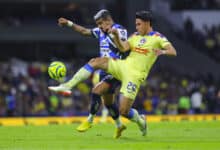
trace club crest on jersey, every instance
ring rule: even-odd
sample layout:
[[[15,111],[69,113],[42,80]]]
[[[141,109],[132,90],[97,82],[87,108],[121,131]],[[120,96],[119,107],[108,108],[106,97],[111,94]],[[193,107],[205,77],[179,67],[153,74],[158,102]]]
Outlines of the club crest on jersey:
[[[142,44],[146,43],[146,38],[143,38],[140,40],[140,44]]]
[[[139,42],[138,46],[140,46],[144,44],[145,42],[146,44],[146,38],[142,38]]]
[[[124,30],[120,30],[121,35],[125,36],[126,34]]]

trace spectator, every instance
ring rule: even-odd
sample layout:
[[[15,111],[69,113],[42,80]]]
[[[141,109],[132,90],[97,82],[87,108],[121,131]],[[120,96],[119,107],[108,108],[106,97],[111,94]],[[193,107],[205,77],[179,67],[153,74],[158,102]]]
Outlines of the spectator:
[[[178,111],[179,114],[188,114],[189,113],[190,105],[190,100],[188,96],[186,95],[184,95],[179,98]]]
[[[48,79],[47,73],[43,68],[48,65],[41,62],[33,63],[21,62],[16,60],[17,63],[0,63],[1,72],[0,73],[0,116],[12,115],[23,116],[66,115],[64,116],[83,114],[88,110],[89,95],[91,84],[90,80],[79,85],[74,91],[73,96],[68,98],[59,96],[48,92],[47,88],[48,84],[56,84],[55,80]],[[136,108],[146,113],[155,114],[177,114],[177,112],[186,114],[189,113],[190,105],[190,98],[185,94],[192,93],[191,97],[192,109],[194,109],[196,113],[200,113],[203,107],[203,112],[210,113],[214,113],[219,112],[220,108],[219,101],[219,92],[216,94],[216,87],[218,82],[211,76],[198,76],[195,78],[200,80],[192,80],[193,77],[181,75],[168,67],[156,68],[150,73],[154,74],[149,78],[146,81],[141,87],[137,102],[135,105]],[[76,57],[71,64],[67,63],[67,66],[77,66],[67,70],[75,71],[79,62]],[[205,100],[207,106],[205,111],[201,98]],[[194,91],[195,88],[200,89],[200,91]]]
[[[16,103],[16,99],[15,95],[16,93],[15,89],[11,89],[8,94],[7,94],[5,98],[6,104],[6,116],[14,116],[15,115]]]
[[[217,93],[216,102],[215,109],[215,113],[220,113],[220,88]]]
[[[195,89],[191,96],[191,106],[194,112],[194,113],[198,114],[201,113],[202,101],[202,95],[199,90],[200,89]]]

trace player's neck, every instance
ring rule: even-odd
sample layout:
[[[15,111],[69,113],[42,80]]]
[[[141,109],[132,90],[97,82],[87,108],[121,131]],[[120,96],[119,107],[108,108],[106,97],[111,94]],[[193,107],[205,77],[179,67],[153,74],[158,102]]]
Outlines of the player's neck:
[[[114,24],[115,24],[112,20],[110,23],[111,28]]]
[[[146,29],[147,30],[140,35],[143,36],[147,35],[154,30],[152,29],[154,28],[150,27]]]
[[[151,31],[152,33],[153,29],[152,27],[149,27],[146,31],[147,36]]]

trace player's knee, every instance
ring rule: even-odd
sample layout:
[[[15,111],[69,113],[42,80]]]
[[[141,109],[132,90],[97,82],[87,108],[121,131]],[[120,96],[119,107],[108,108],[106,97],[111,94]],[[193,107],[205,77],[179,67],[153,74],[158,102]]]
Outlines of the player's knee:
[[[92,93],[97,93],[95,94],[103,95],[107,90],[107,86],[106,88],[105,84],[102,83],[104,82],[102,82],[98,83],[95,87],[92,88]]]
[[[89,62],[88,62],[91,66],[95,68],[99,67],[100,63],[101,65],[100,58],[92,58],[92,60],[91,58]]]
[[[102,93],[100,89],[95,87],[92,88],[92,93],[100,95],[102,95]]]
[[[92,67],[95,63],[96,61],[96,58],[93,58],[89,60],[88,65],[89,63]]]

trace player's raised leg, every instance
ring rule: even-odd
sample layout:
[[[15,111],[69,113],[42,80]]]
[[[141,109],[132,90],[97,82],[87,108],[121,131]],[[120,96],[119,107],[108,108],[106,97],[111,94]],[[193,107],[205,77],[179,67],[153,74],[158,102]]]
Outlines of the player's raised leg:
[[[90,60],[89,63],[88,63],[78,70],[74,75],[68,82],[61,84],[58,86],[52,86],[48,87],[48,89],[54,92],[64,94],[69,94],[71,89],[77,85],[79,83],[89,78],[94,71],[94,70],[99,69],[101,69],[106,70],[108,66],[108,58],[102,57],[104,58],[95,58]]]

